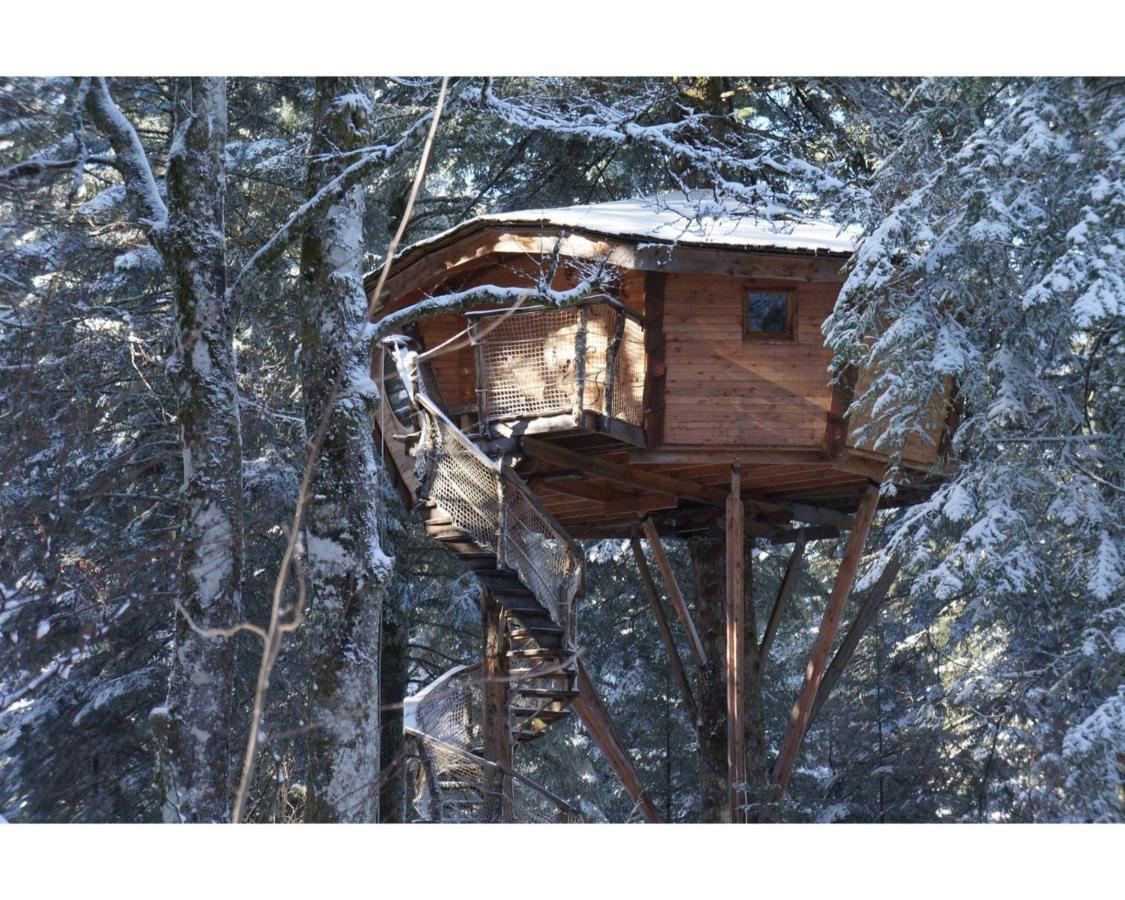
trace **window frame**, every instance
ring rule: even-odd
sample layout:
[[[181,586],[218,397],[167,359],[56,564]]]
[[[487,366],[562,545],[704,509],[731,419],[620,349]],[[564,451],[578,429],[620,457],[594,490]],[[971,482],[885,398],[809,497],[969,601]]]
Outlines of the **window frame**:
[[[790,286],[779,286],[756,283],[747,283],[742,286],[741,297],[741,311],[742,333],[745,340],[764,342],[793,343],[797,341],[798,290]],[[779,294],[786,296],[787,306],[787,317],[785,331],[752,331],[749,327],[749,299],[752,293]]]

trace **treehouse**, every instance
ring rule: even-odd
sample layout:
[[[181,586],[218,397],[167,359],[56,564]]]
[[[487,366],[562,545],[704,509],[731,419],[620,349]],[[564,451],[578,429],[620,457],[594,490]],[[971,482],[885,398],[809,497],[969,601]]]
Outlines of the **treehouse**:
[[[834,225],[805,221],[776,226],[747,218],[695,220],[686,204],[667,199],[658,204],[630,201],[482,216],[403,251],[390,268],[367,276],[369,294],[385,278],[374,317],[385,337],[374,358],[375,376],[383,385],[377,435],[399,488],[431,533],[474,570],[500,604],[512,692],[499,704],[507,710],[506,740],[534,740],[573,705],[629,785],[628,759],[576,656],[576,612],[582,592],[582,538],[647,538],[698,662],[698,637],[660,545],[661,536],[685,537],[710,530],[726,535],[728,592],[741,590],[743,537],[798,543],[851,530],[858,559],[888,461],[870,438],[854,439],[863,413],[844,419],[854,391],[867,383],[868,372],[833,383],[821,328],[835,301],[852,244]],[[445,752],[476,757],[484,780],[511,777],[510,766],[486,751],[489,680],[475,670],[455,670],[407,704],[407,729]],[[944,403],[926,426],[931,440],[915,439],[903,450],[903,465],[918,474],[918,484],[896,492],[895,503],[910,502],[927,491],[923,477],[937,462],[944,421]],[[430,771],[428,802],[442,819],[479,815],[487,792],[438,796],[443,777]],[[728,645],[729,690],[739,693],[741,653]],[[444,717],[431,707],[439,696],[477,714]],[[731,748],[731,783],[738,782],[737,748]]]

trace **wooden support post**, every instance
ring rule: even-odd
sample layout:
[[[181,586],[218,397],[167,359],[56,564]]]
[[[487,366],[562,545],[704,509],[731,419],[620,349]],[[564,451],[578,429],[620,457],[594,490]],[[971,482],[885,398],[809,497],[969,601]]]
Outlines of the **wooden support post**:
[[[824,673],[828,655],[837,632],[842,612],[857,570],[865,541],[877,507],[880,489],[873,484],[867,488],[857,510],[853,527],[816,637],[812,646],[801,691],[790,715],[790,720],[772,778],[775,801],[780,800],[786,790],[796,758],[806,732],[815,698]]]
[[[504,609],[491,590],[483,588],[481,598],[483,642],[482,693],[483,754],[485,759],[512,770],[512,747],[509,711],[510,691],[510,674],[507,656],[507,635]],[[512,781],[502,768],[493,773],[492,793],[485,802],[487,821],[511,822],[513,817],[513,792]]]
[[[683,597],[655,526],[650,517],[642,520],[642,528],[648,541],[670,597],[672,605],[681,621],[697,664],[702,668],[707,665],[707,657],[697,630]]]
[[[797,534],[796,542],[772,609],[766,630],[761,640],[759,651],[759,658],[763,666],[774,638],[780,626],[780,622],[793,591],[806,544],[806,534],[802,531]]]
[[[662,446],[664,435],[666,366],[665,362],[666,346],[664,331],[664,309],[665,277],[663,273],[648,271],[645,275],[644,300],[645,311],[644,322],[644,332],[646,367],[643,394],[644,429],[648,448]]]
[[[726,616],[728,792],[731,823],[745,823],[745,791],[742,786],[746,781],[745,722],[745,645],[744,542],[744,512],[741,498],[740,467],[736,462],[731,469],[731,490],[727,501],[725,538],[726,548]]]
[[[685,668],[676,648],[669,621],[638,538],[634,535],[631,539],[632,551],[661,636],[666,646],[669,662],[684,699],[686,709],[694,728],[699,728],[698,712]]]
[[[816,695],[809,721],[810,726],[816,719],[823,705],[848,664],[864,634],[877,615],[900,569],[901,561],[897,555],[891,558],[858,612],[826,670]]]
[[[661,818],[654,804],[645,791],[632,760],[593,684],[580,658],[577,664],[578,673],[577,684],[579,695],[571,702],[594,741],[618,774],[627,792],[645,819],[651,823],[659,823]]]

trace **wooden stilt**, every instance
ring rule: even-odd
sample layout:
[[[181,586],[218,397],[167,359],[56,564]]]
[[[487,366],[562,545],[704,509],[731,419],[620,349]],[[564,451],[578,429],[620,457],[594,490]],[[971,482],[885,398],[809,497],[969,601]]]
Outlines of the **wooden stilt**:
[[[499,764],[510,771],[512,766],[512,748],[509,712],[510,676],[508,660],[506,655],[507,645],[505,614],[503,607],[492,591],[485,588],[481,594],[483,643],[482,688],[483,718],[483,754],[486,759]],[[496,770],[492,795],[486,801],[487,821],[512,821],[513,797],[512,779],[502,770]]]
[[[890,560],[858,612],[826,670],[817,692],[809,720],[809,726],[816,720],[821,708],[830,695],[833,688],[847,666],[865,632],[874,620],[900,568],[900,559],[895,555]]]
[[[583,663],[579,659],[577,683],[579,694],[572,702],[572,706],[576,711],[595,742],[617,773],[628,793],[645,819],[651,823],[661,822],[661,818],[654,804],[645,791],[632,760],[593,684]]]
[[[689,612],[654,523],[649,517],[641,521],[643,530],[663,579],[673,606],[682,624],[698,666],[702,668],[707,665],[706,654],[694,622]]]
[[[686,709],[694,727],[698,729],[698,713],[686,671],[675,645],[669,621],[638,538],[634,535],[631,539],[632,551],[661,636],[666,646],[669,662],[684,699]]]
[[[741,498],[740,467],[736,462],[731,471],[731,488],[726,507],[726,625],[728,789],[731,823],[745,822],[745,791],[743,787],[746,781],[745,726],[745,647],[744,538],[744,512]]]
[[[816,637],[812,646],[801,691],[791,713],[789,723],[773,775],[774,800],[780,800],[787,787],[797,755],[806,732],[814,701],[824,673],[828,655],[837,632],[844,605],[850,591],[879,498],[879,487],[872,484],[867,489],[859,505],[852,530]]]
[[[762,638],[759,649],[759,658],[763,666],[774,638],[778,630],[783,615],[793,591],[806,544],[806,537],[804,532],[799,532],[794,548],[772,609],[765,633]]]

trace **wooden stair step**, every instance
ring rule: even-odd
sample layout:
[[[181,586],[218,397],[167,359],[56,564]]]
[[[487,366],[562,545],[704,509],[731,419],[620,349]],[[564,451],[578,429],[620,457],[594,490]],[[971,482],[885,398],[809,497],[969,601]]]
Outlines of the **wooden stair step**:
[[[545,658],[558,659],[561,664],[562,661],[556,648],[537,648],[535,649],[514,649],[507,651],[507,657],[511,659],[540,659]]]
[[[443,780],[438,782],[439,787],[444,790],[473,790],[479,793],[482,789],[480,785],[475,782],[451,780],[447,781]]]
[[[537,633],[550,633],[561,635],[564,633],[564,629],[560,625],[548,619],[543,622],[532,625],[525,622],[521,624],[525,627],[520,627],[514,628],[509,631],[509,637],[517,640],[526,637],[535,637]]]
[[[560,700],[568,700],[579,696],[579,691],[575,689],[523,688],[519,688],[513,692],[520,696],[549,699],[547,698],[554,698]]]
[[[517,707],[513,707],[511,712],[515,715],[525,719],[536,720],[540,720],[547,724],[551,724],[569,716],[570,714],[569,710],[559,710]]]

